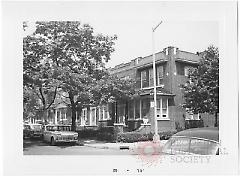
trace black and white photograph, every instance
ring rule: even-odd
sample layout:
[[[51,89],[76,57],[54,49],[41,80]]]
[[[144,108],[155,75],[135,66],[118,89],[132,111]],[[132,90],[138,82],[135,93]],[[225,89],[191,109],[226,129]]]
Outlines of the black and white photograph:
[[[239,130],[238,107],[237,16],[237,1],[226,2],[222,1],[201,1],[197,2],[183,1],[76,1],[69,2],[63,1],[13,2],[5,1],[2,5],[3,12],[2,33],[3,43],[2,77],[3,117],[3,127],[4,165],[5,175],[82,175],[122,175],[195,174],[239,174]],[[16,161],[16,169],[11,168],[10,163]],[[233,164],[225,167],[227,162]]]

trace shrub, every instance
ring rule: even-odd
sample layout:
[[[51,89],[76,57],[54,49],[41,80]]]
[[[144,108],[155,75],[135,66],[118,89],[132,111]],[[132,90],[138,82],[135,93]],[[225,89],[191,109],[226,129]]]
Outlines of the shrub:
[[[103,127],[99,128],[99,132],[102,133],[112,133],[113,135],[114,131],[114,127],[112,126],[105,126],[107,127]]]
[[[194,128],[204,127],[204,123],[202,119],[198,120],[186,120],[185,123],[185,129]]]
[[[110,142],[113,142],[114,140],[114,127],[112,126],[106,126],[108,127],[103,127],[98,130],[97,137],[98,140],[102,140]]]
[[[105,141],[112,142],[114,141],[114,134],[105,132],[103,133],[99,132],[97,135],[97,139],[101,141]]]
[[[117,137],[116,141],[119,142],[132,142],[145,141],[150,140],[151,136],[151,134],[142,134],[138,132],[128,132],[126,133],[121,133],[117,135]]]
[[[99,130],[89,129],[83,129],[85,130],[77,131],[78,133],[79,138],[88,138],[97,137],[98,131]]]
[[[127,142],[127,143],[143,141],[148,141],[153,139],[153,135],[154,135],[153,133],[143,134],[139,132],[128,132],[126,133],[122,133],[117,135],[116,141],[119,142]],[[161,140],[168,140],[171,136],[177,132],[178,131],[167,131],[165,132],[161,132],[159,133],[160,139]]]
[[[175,130],[173,131],[169,131],[161,132],[159,133],[160,139],[161,140],[167,140],[178,131]]]

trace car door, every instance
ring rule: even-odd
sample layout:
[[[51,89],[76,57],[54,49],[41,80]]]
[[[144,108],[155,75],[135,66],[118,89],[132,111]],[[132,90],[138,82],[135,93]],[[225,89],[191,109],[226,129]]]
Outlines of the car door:
[[[50,142],[50,136],[51,130],[50,132],[51,126],[46,126],[44,132],[44,140],[48,142]]]

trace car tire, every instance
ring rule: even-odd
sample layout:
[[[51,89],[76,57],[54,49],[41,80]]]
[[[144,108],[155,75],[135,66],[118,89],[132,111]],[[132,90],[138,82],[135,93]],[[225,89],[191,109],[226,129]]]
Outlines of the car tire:
[[[53,137],[51,137],[51,145],[54,146],[55,145],[55,141]]]

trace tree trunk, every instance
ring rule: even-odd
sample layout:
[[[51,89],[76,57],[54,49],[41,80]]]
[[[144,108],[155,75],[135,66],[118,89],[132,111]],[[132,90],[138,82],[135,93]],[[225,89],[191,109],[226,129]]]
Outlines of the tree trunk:
[[[217,127],[219,127],[218,118],[218,112],[215,112],[215,122],[214,126]]]
[[[74,101],[74,97],[71,91],[67,92],[69,93],[69,99],[71,103],[71,107],[72,117],[72,122],[71,129],[72,131],[76,131],[76,105]]]
[[[45,124],[48,118],[47,115],[48,115],[47,111],[49,111],[47,109],[43,109],[42,116],[41,120],[42,120],[44,124]]]
[[[72,126],[71,124],[72,131],[76,131],[76,107],[74,106],[71,107],[72,117]]]

